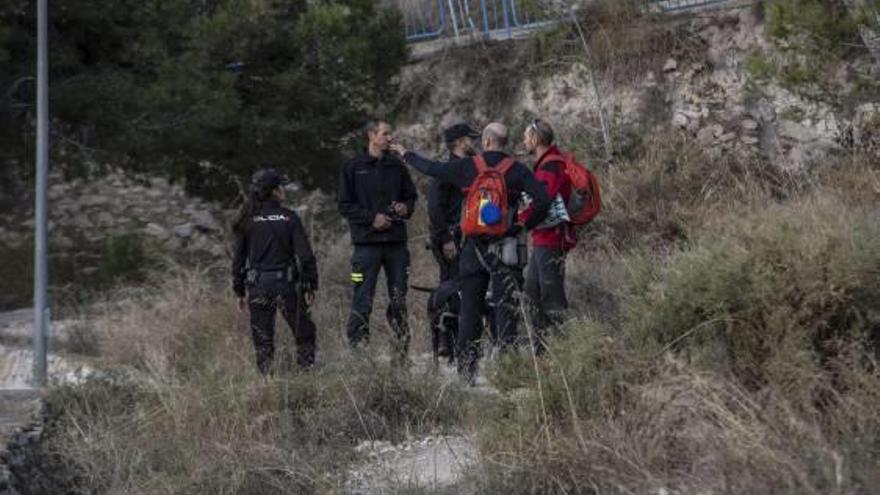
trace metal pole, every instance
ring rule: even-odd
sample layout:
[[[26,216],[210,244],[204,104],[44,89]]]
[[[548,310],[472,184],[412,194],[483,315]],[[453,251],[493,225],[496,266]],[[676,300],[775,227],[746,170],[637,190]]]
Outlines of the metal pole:
[[[452,20],[455,39],[459,38],[459,29],[454,6],[453,0],[448,0],[449,12]],[[441,3],[441,10],[443,7]]]
[[[509,15],[509,8],[507,0],[502,0],[503,12],[503,17],[508,39],[512,39],[512,32],[510,20]]]
[[[35,215],[35,242],[34,311],[34,358],[33,381],[35,386],[42,387],[46,385],[47,365],[48,314],[47,297],[48,268],[47,263],[47,187],[49,138],[48,103],[48,55],[47,22],[48,13],[47,0],[37,0],[38,41],[37,76],[37,114]]]
[[[447,18],[446,20],[445,8],[443,4],[442,0],[438,0],[439,13],[440,17],[440,27],[437,31],[437,35],[441,35],[445,32],[446,28]],[[452,14],[454,17],[454,12]]]
[[[484,39],[489,39],[490,34],[489,30],[488,13],[487,9],[486,0],[481,0],[481,10],[483,17],[483,29]]]

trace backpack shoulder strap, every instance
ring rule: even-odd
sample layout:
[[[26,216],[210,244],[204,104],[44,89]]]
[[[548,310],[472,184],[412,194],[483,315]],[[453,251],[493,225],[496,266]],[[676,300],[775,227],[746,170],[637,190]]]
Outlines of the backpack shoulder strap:
[[[566,156],[559,154],[551,154],[543,157],[541,161],[538,166],[548,163],[558,161],[564,164],[568,161]]]
[[[478,154],[472,157],[473,162],[476,168],[477,175],[480,175],[488,169],[488,166],[484,157],[482,154]]]
[[[515,163],[514,159],[510,157],[507,157],[497,164],[495,168],[501,176],[505,176],[508,171],[512,168]]]

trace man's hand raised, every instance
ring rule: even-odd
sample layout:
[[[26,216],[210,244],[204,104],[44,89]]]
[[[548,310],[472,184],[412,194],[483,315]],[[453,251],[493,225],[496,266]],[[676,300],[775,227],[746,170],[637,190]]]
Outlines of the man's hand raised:
[[[390,149],[392,153],[401,158],[406,154],[408,150],[402,145],[398,143],[394,143],[390,145]]]

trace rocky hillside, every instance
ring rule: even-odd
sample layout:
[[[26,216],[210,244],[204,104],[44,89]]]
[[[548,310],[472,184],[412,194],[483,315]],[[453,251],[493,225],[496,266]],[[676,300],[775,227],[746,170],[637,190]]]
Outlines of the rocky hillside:
[[[223,256],[223,212],[219,206],[200,199],[187,196],[181,187],[162,178],[129,176],[117,171],[89,179],[79,178],[66,181],[61,173],[52,174],[48,195],[50,203],[49,244],[53,286],[59,288],[72,282],[81,290],[113,283],[118,278],[126,279],[139,274],[151,263],[166,257]],[[1,308],[20,306],[28,301],[32,267],[33,217],[32,205],[27,202],[0,215],[0,254],[15,262],[3,268]]]
[[[405,118],[404,132],[414,141],[439,144],[439,129],[448,122],[463,118],[482,123],[492,119],[503,119],[521,130],[529,119],[537,116],[555,124],[566,143],[591,152],[594,160],[625,156],[648,136],[674,127],[716,156],[728,154],[765,160],[783,170],[800,169],[822,160],[831,150],[862,149],[880,155],[880,110],[878,85],[880,68],[865,49],[843,56],[820,59],[806,48],[795,56],[821,72],[795,80],[783,71],[792,49],[808,43],[778,38],[761,2],[754,6],[715,10],[696,15],[654,17],[630,11],[587,9],[581,18],[584,40],[570,24],[515,46],[503,43],[484,50],[457,48],[408,68],[405,78],[412,104]]]
[[[830,152],[846,149],[880,155],[880,69],[867,50],[852,50],[832,58],[822,58],[802,36],[779,37],[780,28],[761,5],[714,10],[697,15],[657,16],[606,6],[585,9],[580,18],[580,31],[566,23],[530,39],[448,49],[418,60],[405,68],[397,101],[399,137],[418,149],[441,154],[440,130],[460,118],[481,124],[497,119],[507,122],[519,133],[530,118],[540,117],[554,124],[562,142],[599,165],[624,159],[636,153],[647,139],[673,130],[717,159],[729,157],[742,161],[759,161],[782,175],[821,163]],[[50,244],[55,282],[102,286],[120,277],[131,278],[130,266],[168,257],[214,259],[224,255],[223,226],[231,210],[184,194],[184,188],[158,177],[139,177],[114,171],[89,179],[66,179],[67,170],[51,177]],[[21,261],[3,269],[1,307],[21,306],[29,300],[32,212],[29,201],[0,215],[0,250],[4,257]],[[293,202],[334,233],[341,230],[328,195],[300,193]],[[803,73],[804,67],[788,68],[790,57],[815,66],[814,73]]]

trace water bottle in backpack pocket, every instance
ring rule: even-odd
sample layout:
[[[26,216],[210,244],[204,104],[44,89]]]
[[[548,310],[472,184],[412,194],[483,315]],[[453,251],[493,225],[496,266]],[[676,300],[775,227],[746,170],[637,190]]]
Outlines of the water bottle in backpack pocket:
[[[571,195],[566,206],[570,217],[570,222],[575,225],[585,225],[592,221],[601,209],[601,199],[598,178],[583,165],[579,163],[573,155],[569,154],[565,156],[565,172],[571,183]]]

